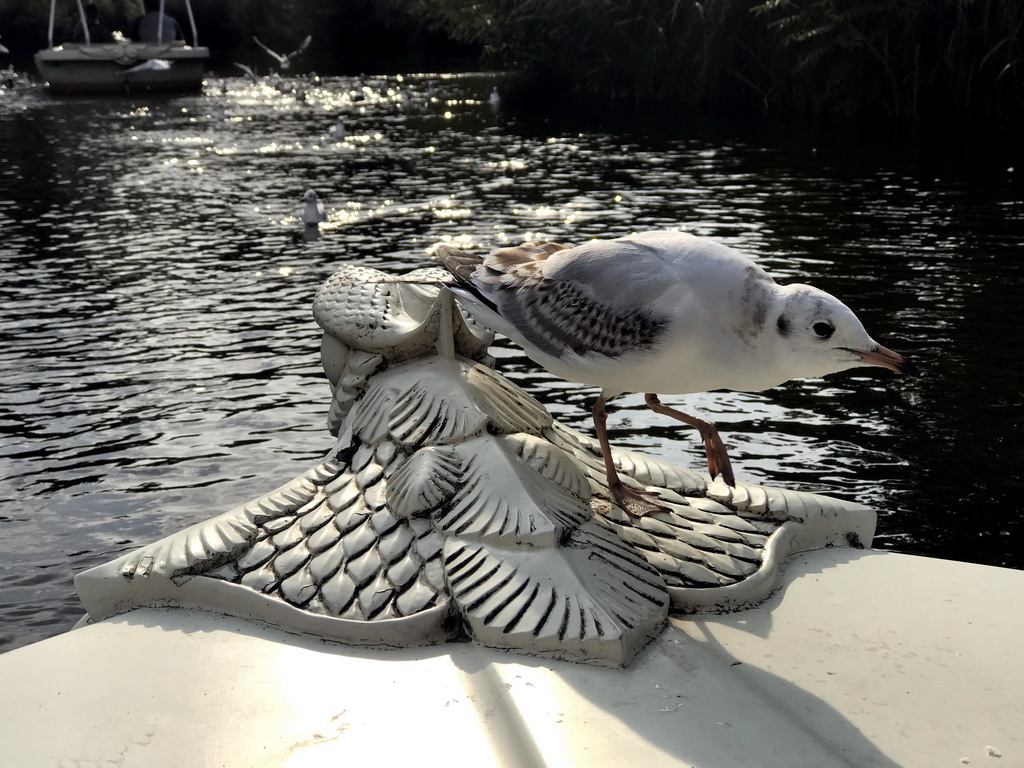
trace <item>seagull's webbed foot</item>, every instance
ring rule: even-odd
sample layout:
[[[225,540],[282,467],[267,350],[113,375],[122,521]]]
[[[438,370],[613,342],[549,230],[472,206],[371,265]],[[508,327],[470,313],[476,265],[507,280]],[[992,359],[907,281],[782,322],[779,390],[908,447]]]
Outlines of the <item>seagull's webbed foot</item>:
[[[655,500],[658,496],[657,492],[633,489],[619,482],[610,484],[609,490],[620,507],[630,516],[638,517],[657,512],[669,512],[669,509]]]
[[[705,446],[709,473],[713,479],[721,475],[724,482],[731,487],[736,486],[733,470],[724,443],[721,439],[717,430],[712,423],[712,433],[707,436],[702,434]]]
[[[715,424],[689,415],[663,404],[655,393],[646,393],[645,398],[648,406],[657,413],[676,419],[697,429],[705,446],[708,469],[712,479],[721,475],[725,483],[730,486],[735,487],[735,479],[726,448]]]

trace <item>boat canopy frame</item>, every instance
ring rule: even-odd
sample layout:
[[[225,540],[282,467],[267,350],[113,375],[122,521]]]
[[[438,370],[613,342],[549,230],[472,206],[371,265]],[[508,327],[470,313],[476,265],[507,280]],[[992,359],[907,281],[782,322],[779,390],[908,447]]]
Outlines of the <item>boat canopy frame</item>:
[[[84,43],[87,45],[91,44],[90,33],[82,0],[75,0],[84,35]],[[57,0],[51,0],[48,31],[48,41],[49,47],[54,48],[54,35]],[[197,30],[190,0],[184,0],[186,10],[192,34],[192,46],[197,48],[198,42]],[[157,39],[162,40],[165,0],[159,0],[159,13]],[[139,0],[140,12],[145,12],[144,0]]]

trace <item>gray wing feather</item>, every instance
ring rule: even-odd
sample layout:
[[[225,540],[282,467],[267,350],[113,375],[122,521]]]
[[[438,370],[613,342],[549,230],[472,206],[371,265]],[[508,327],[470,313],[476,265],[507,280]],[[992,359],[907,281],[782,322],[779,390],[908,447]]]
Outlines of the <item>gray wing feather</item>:
[[[483,258],[461,250],[452,246],[440,245],[435,248],[435,252],[444,267],[450,271],[457,279],[459,283],[470,289],[474,288],[472,275],[483,262]]]
[[[590,298],[571,283],[549,280],[528,289],[516,290],[502,286],[493,294],[499,314],[515,326],[528,341],[548,354],[561,358],[570,352],[581,356],[591,354],[615,357],[632,350],[646,349],[654,346],[667,325],[667,320],[641,311],[617,311],[608,305]]]
[[[506,326],[493,329],[513,337],[517,336],[546,354],[556,357],[594,354],[614,357],[629,351],[655,346],[669,320],[632,306],[616,307],[594,296],[593,286],[570,280],[544,278],[533,266],[566,247],[547,243],[500,251],[485,259],[449,246],[438,246],[436,252],[443,265],[455,276],[461,286],[502,320]],[[534,262],[524,258],[531,248],[538,251]],[[612,294],[613,287],[606,285],[605,290]],[[494,267],[504,267],[507,272]]]

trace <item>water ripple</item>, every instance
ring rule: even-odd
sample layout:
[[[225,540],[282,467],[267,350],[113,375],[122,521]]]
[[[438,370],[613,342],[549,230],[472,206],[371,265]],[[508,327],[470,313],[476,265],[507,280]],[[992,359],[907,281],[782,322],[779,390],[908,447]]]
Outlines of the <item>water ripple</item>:
[[[479,250],[536,239],[570,242],[661,227],[684,228],[743,249],[785,281],[808,281],[839,294],[861,314],[876,338],[913,356],[928,375],[912,381],[875,373],[847,373],[824,383],[796,381],[762,395],[723,393],[665,399],[720,421],[740,478],[837,494],[875,505],[881,512],[879,546],[1024,568],[1024,531],[1016,508],[1024,456],[1019,303],[1024,277],[1019,241],[1024,196],[1005,156],[942,146],[910,153],[841,136],[763,138],[754,132],[688,127],[677,119],[604,127],[565,115],[495,114],[486,102],[494,77],[428,75],[365,79],[327,78],[297,94],[238,78],[210,81],[204,95],[176,98],[62,99],[26,88],[0,106],[0,186],[17,194],[0,194],[0,370],[0,651],[67,629],[81,611],[70,584],[73,573],[252,498],[303,471],[331,446],[325,425],[328,389],[318,367],[319,334],[308,309],[318,283],[345,262],[398,271],[425,266],[439,241]],[[698,467],[703,453],[695,437],[649,412],[637,395],[616,400],[610,426],[615,443]],[[593,390],[554,380],[503,341],[494,349],[502,370],[570,425],[588,432]],[[301,194],[316,188],[329,213],[318,241],[301,237]],[[328,135],[340,115],[346,120],[343,139]]]

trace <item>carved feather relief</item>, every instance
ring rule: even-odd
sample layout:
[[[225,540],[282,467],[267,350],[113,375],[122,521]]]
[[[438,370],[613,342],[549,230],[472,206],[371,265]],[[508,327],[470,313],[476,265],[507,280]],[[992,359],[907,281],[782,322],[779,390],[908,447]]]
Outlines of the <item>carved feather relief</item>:
[[[846,529],[870,540],[874,515],[864,508],[811,495],[752,486],[709,485],[708,477],[625,451],[614,454],[622,477],[640,487],[657,487],[669,511],[635,519],[611,503],[598,449],[592,440],[556,423],[538,402],[490,368],[487,351],[492,335],[439,297],[440,270],[420,270],[403,280],[361,267],[346,267],[331,277],[316,295],[313,314],[325,333],[321,355],[332,393],[327,425],[339,441],[322,463],[272,493],[80,575],[75,584],[95,621],[141,605],[167,604],[213,608],[342,642],[399,645],[434,643],[465,636],[486,645],[612,665],[627,664],[662,628],[669,612],[738,606],[767,597],[781,559],[796,549],[831,543],[837,526],[814,526],[816,518],[848,518]]]

